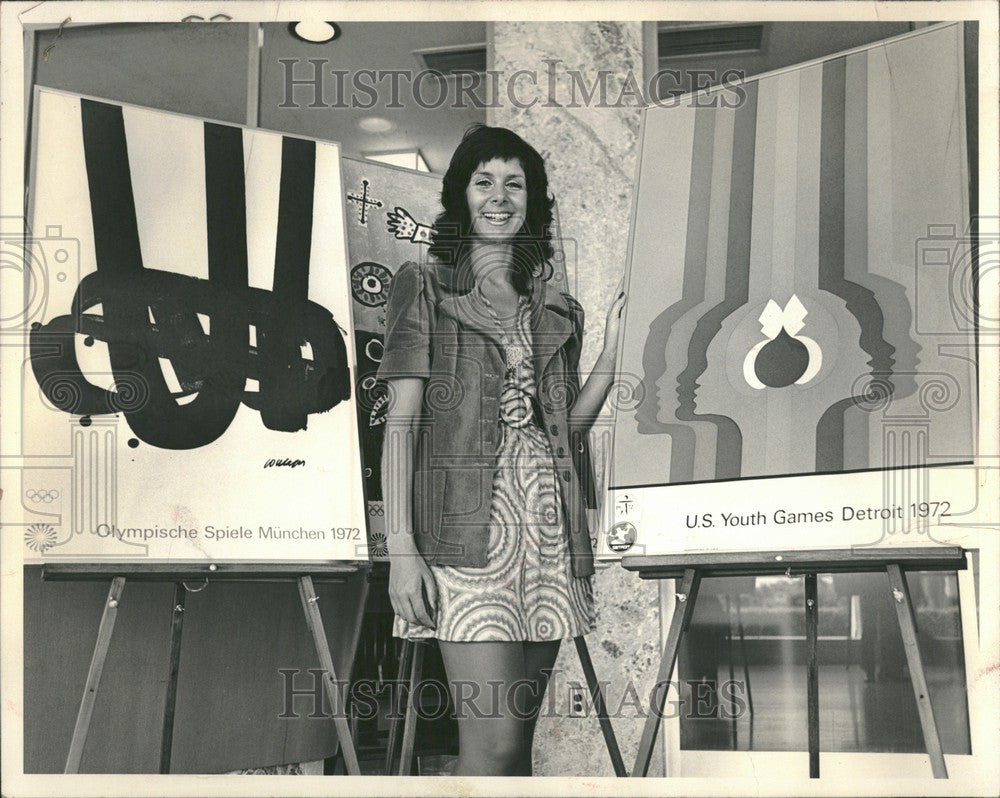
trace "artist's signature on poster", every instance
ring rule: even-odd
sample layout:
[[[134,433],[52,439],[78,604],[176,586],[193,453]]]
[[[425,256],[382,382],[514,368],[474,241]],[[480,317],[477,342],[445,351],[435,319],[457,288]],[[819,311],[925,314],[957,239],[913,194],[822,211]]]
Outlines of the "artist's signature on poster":
[[[286,458],[282,459],[276,459],[272,458],[267,460],[264,464],[263,468],[282,467],[294,468],[305,465],[307,461],[300,459],[290,459]]]

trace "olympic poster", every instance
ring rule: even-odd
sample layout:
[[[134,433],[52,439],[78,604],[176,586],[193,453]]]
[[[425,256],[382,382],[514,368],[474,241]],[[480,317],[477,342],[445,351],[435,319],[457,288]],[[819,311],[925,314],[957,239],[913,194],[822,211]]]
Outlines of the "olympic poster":
[[[256,561],[357,559],[366,557],[364,510],[351,366],[353,354],[339,145],[39,89],[36,96],[30,188],[30,252],[35,253],[28,280],[20,460],[5,472],[23,507],[21,530],[26,560],[251,560]]]
[[[941,543],[961,538],[963,527],[996,522],[995,471],[979,472],[977,410],[996,390],[977,396],[977,276],[973,260],[961,26],[952,23],[694,96],[689,101],[645,110],[620,363],[632,397],[617,411],[601,541],[605,556],[696,551],[844,547],[877,544]]]

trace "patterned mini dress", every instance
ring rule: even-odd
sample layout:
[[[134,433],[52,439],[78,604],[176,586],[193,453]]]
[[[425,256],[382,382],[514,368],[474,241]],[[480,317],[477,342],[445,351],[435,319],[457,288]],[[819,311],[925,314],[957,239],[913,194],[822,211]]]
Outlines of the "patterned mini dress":
[[[493,482],[488,537],[487,564],[484,568],[430,565],[437,588],[436,629],[395,618],[393,635],[406,638],[431,638],[459,642],[555,641],[584,634],[594,629],[595,619],[592,578],[573,576],[558,479],[548,439],[536,422],[534,407],[535,384],[532,361],[529,303],[523,296],[519,300],[515,330],[511,340],[490,301],[478,293],[499,329],[507,367],[499,414],[500,436]]]

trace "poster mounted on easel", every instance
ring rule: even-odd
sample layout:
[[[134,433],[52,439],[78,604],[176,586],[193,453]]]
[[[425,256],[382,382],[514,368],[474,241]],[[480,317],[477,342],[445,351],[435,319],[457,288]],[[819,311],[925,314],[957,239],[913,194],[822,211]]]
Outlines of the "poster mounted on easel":
[[[618,410],[600,541],[603,556],[959,542],[965,528],[996,522],[995,473],[979,471],[979,406],[996,398],[995,386],[978,386],[977,274],[973,258],[962,27],[952,22],[740,83],[687,96],[671,106],[646,108],[631,240],[627,311],[621,345],[621,372],[634,383],[633,402]]]
[[[353,356],[339,145],[46,90],[36,91],[30,187],[30,228],[43,253],[25,288],[38,296],[25,342],[20,462],[7,472],[22,502],[25,557],[30,561],[321,561],[364,558],[364,511],[351,367]]]

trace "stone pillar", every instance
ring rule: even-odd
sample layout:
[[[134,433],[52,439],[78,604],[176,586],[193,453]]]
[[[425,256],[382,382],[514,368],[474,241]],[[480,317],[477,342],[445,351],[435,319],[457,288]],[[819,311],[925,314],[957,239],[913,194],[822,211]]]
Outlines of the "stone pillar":
[[[586,310],[586,327],[581,371],[585,378],[602,348],[605,315],[625,265],[640,118],[643,65],[641,22],[600,22],[576,23],[499,22],[488,25],[490,68],[501,72],[499,106],[488,110],[488,123],[512,128],[545,157],[551,191],[558,201],[560,230],[566,244],[568,287]],[[586,639],[600,680],[607,682],[606,699],[612,713],[624,703],[621,716],[612,719],[627,768],[637,747],[643,721],[635,697],[647,708],[660,650],[660,614],[656,584],[642,582],[616,564],[600,569],[595,581],[599,617],[597,631]],[[535,737],[534,766],[535,775],[614,775],[595,714],[570,718],[569,696],[575,683],[585,683],[574,646],[568,642],[563,645]],[[601,487],[605,454],[603,444],[610,420],[609,407],[594,426],[595,466]],[[662,774],[662,758],[657,757],[649,775]]]

